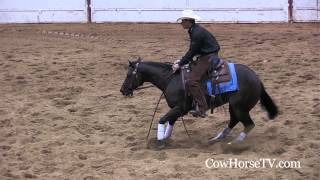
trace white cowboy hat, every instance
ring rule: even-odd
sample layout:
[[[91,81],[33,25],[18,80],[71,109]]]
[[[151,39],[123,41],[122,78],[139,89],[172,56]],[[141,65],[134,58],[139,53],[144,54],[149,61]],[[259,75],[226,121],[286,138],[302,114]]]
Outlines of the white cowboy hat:
[[[177,19],[177,22],[180,22],[184,19],[192,19],[197,20],[197,21],[201,19],[200,16],[196,15],[193,10],[183,10],[182,13],[181,17]]]

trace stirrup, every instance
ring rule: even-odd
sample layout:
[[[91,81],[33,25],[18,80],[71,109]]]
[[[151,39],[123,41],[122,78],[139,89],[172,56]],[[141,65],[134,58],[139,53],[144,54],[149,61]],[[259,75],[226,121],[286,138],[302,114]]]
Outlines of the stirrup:
[[[189,111],[191,114],[194,113],[199,110],[199,108],[198,104],[194,101],[192,103],[192,109]]]
[[[204,112],[202,112],[198,110],[193,110],[195,111],[190,111],[190,115],[191,113],[193,117],[199,117],[203,118],[207,117],[207,114]]]

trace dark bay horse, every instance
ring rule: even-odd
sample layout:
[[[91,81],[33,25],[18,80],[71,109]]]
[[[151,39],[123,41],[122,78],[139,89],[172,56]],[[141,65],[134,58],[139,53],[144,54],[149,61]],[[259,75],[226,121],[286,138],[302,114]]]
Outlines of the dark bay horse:
[[[192,107],[192,97],[188,96],[185,96],[185,91],[182,85],[182,80],[179,73],[173,73],[172,69],[170,64],[157,62],[145,61],[138,59],[137,61],[129,62],[128,70],[126,78],[120,90],[124,96],[133,96],[133,91],[145,82],[149,82],[153,84],[163,92],[168,105],[172,109],[159,120],[157,136],[158,144],[162,146],[164,145],[164,140],[170,137],[175,121],[180,117],[188,113]],[[265,90],[263,84],[253,70],[242,64],[235,64],[235,67],[237,74],[239,90],[235,92],[221,94],[221,101],[215,101],[214,108],[224,104],[229,103],[230,120],[228,125],[214,137],[209,141],[217,141],[225,138],[236,125],[240,122],[244,125],[244,129],[236,139],[231,143],[237,143],[243,141],[246,137],[250,130],[254,127],[254,123],[250,116],[249,112],[257,103],[260,99],[261,104],[268,113],[269,119],[274,119],[278,113],[278,108]],[[207,102],[209,103],[211,97],[207,96]],[[166,122],[169,122],[167,126],[165,126]]]

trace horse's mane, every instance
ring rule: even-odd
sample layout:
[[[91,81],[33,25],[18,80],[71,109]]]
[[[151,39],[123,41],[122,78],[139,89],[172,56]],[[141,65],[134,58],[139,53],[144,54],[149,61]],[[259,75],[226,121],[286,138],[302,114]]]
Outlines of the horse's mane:
[[[144,64],[158,67],[161,67],[168,70],[171,70],[172,66],[172,63],[168,62],[163,63],[163,62],[146,61],[143,61],[143,63],[146,63]]]

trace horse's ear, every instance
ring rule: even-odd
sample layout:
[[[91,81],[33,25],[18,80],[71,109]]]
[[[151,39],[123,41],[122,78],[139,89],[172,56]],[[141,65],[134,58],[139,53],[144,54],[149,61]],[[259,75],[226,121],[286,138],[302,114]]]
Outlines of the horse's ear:
[[[135,66],[134,65],[133,62],[132,62],[129,60],[128,60],[130,68],[131,67]]]
[[[140,56],[139,56],[137,61],[140,62],[143,60]]]

